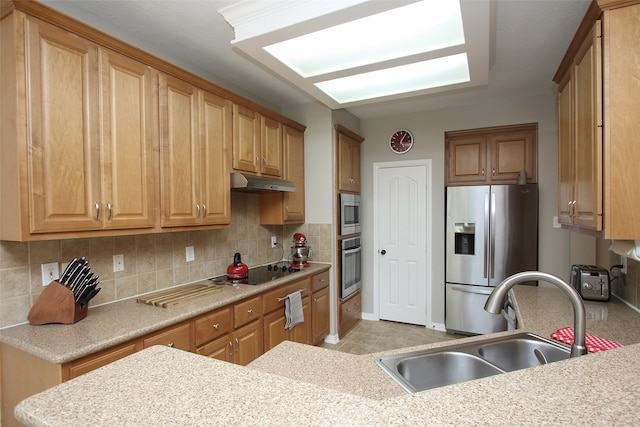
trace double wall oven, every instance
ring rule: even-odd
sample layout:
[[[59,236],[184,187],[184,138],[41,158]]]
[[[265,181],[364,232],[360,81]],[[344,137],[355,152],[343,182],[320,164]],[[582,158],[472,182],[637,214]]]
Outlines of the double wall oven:
[[[361,230],[361,211],[360,194],[341,193],[339,196],[340,212],[340,267],[341,275],[340,300],[346,300],[362,287],[362,265],[361,242],[360,234]]]

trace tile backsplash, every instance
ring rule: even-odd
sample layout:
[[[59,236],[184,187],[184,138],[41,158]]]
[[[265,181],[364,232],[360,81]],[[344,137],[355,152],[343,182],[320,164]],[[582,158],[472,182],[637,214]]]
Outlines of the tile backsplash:
[[[227,267],[232,261],[235,252],[241,252],[243,263],[251,267],[289,258],[293,232],[305,233],[312,248],[311,261],[322,262],[332,262],[332,224],[310,224],[279,226],[264,226],[259,224],[258,195],[232,192],[232,225],[227,229],[113,237],[27,242],[0,241],[0,329],[25,322],[32,305],[42,290],[41,264],[55,262],[66,264],[75,257],[85,256],[94,272],[99,276],[101,291],[91,302],[91,306],[110,302],[225,273]],[[113,273],[113,257],[116,253],[124,255],[124,271]],[[186,262],[186,246],[194,246],[195,261]],[[274,234],[284,248],[270,248],[270,238]]]

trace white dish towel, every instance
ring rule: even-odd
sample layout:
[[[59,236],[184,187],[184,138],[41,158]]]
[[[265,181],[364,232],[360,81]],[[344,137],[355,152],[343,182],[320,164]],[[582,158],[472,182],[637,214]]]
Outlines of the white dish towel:
[[[285,328],[289,330],[298,324],[304,322],[304,317],[302,305],[302,299],[300,291],[296,291],[288,295],[285,300],[285,315],[286,319]]]

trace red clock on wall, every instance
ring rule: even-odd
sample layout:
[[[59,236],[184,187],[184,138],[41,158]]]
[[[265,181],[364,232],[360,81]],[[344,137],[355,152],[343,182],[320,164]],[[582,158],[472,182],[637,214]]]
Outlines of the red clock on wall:
[[[391,150],[395,153],[399,154],[403,154],[409,151],[412,147],[414,142],[414,138],[410,131],[403,129],[399,129],[392,134],[389,139],[389,146]]]

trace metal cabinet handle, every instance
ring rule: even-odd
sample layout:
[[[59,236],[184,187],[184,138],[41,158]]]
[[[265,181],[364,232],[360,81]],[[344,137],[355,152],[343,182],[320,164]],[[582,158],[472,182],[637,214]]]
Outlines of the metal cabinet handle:
[[[492,171],[492,176],[495,176],[496,174],[495,168],[493,168]]]
[[[229,341],[229,345],[230,349],[229,356],[232,356],[233,354],[233,345],[232,341]]]
[[[239,352],[239,342],[238,338],[235,339],[236,345],[236,352]]]
[[[285,300],[288,296],[284,296],[286,297],[277,298],[277,301],[280,302]],[[307,289],[302,288],[302,289],[297,290],[301,292],[301,293],[305,291]]]
[[[107,204],[108,216],[108,220],[111,220],[112,218],[112,205],[109,201]]]
[[[248,314],[253,314],[253,309],[250,309],[246,312],[248,312]]]
[[[197,203],[196,206],[196,218],[200,218],[200,207]]]
[[[483,167],[481,171],[481,176],[485,176],[485,170]]]
[[[96,220],[99,220],[100,218],[100,207],[98,203],[96,202],[95,202]]]
[[[174,348],[175,347],[175,343],[173,342],[169,343],[166,345],[171,348]]]
[[[221,324],[217,323],[213,325],[213,328],[217,330],[221,329],[220,328],[220,325]]]
[[[207,209],[205,204],[201,205],[203,206],[203,218],[206,218],[207,214]]]

